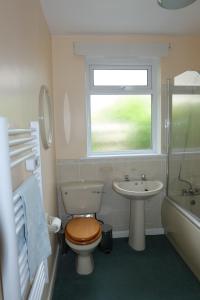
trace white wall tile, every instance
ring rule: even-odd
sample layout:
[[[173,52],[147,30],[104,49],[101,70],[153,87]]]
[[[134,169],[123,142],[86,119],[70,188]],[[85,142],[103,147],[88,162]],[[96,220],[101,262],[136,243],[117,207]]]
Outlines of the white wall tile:
[[[83,180],[97,180],[97,165],[94,163],[91,162],[87,163],[81,163],[79,164],[80,172],[80,178],[78,179]]]
[[[60,166],[60,170],[59,174],[60,178],[60,183],[67,181],[74,181],[79,180],[80,174],[79,165],[75,163],[70,163],[68,164],[64,164]]]
[[[82,179],[87,180],[101,180],[105,183],[104,192],[102,199],[102,204],[100,212],[98,214],[99,219],[101,219],[105,222],[113,226],[113,230],[118,231],[127,231],[129,226],[130,204],[130,200],[116,193],[112,188],[112,181],[117,178],[123,179],[124,175],[128,175],[132,179],[140,179],[142,172],[146,175],[148,179],[157,179],[166,182],[166,165],[165,158],[138,158],[121,158],[78,160],[69,160],[59,161],[57,165],[57,174],[58,182],[71,181],[77,181]],[[147,228],[161,228],[161,204],[164,197],[164,192],[161,193],[145,203],[145,209],[146,219],[145,223]]]

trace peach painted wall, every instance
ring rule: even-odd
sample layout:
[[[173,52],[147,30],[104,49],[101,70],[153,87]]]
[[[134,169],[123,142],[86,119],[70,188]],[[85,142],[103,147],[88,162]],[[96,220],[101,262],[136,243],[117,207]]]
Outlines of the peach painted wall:
[[[30,120],[38,120],[38,98],[40,86],[45,83],[49,88],[52,95],[52,73],[51,50],[51,38],[44,18],[41,9],[39,0],[0,0],[0,93],[0,116],[4,116],[8,118],[9,122],[13,125],[18,126],[27,126]],[[57,214],[56,203],[55,174],[55,149],[54,144],[50,150],[44,150],[42,147],[42,166],[45,203],[45,209],[51,215]],[[53,254],[49,260],[50,274],[52,269],[52,262],[55,252],[56,241],[52,239]]]
[[[171,43],[171,48],[168,56],[161,59],[162,100],[162,129],[164,128],[163,123],[166,108],[164,91],[167,78],[171,78],[180,73],[188,69],[200,69],[200,37],[180,36],[134,36],[130,35],[124,36],[119,35],[111,36],[102,36],[53,36],[53,78],[55,106],[55,122],[56,144],[56,153],[57,159],[78,159],[86,156],[86,128],[85,105],[85,72],[84,57],[74,55],[73,50],[73,42],[83,41],[84,42],[94,42],[133,43],[137,42],[148,43]],[[71,113],[71,139],[68,145],[66,142],[64,136],[63,98],[66,92],[68,93]],[[164,140],[163,138],[162,144],[164,144]]]

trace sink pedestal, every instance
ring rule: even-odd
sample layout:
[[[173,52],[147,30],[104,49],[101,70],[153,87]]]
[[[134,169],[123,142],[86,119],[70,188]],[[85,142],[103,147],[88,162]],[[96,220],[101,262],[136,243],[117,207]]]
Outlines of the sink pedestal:
[[[145,249],[145,218],[144,214],[145,212],[144,210],[145,200],[141,200],[133,199],[135,200],[130,200],[130,215],[129,234],[129,244],[133,249],[137,251],[141,251]]]

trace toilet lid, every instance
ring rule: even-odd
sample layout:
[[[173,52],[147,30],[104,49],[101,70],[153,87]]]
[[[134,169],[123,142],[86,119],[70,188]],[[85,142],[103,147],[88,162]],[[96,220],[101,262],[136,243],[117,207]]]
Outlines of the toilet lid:
[[[89,218],[84,217],[80,218],[75,218],[69,221],[66,227],[65,231],[66,237],[70,239],[72,241],[80,243],[84,243],[88,242],[92,240],[93,241],[101,235],[101,227],[98,221],[94,218]]]

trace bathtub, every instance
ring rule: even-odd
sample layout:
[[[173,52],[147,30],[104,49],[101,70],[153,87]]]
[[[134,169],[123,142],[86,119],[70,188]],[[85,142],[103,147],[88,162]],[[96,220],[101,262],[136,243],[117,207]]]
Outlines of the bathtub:
[[[167,237],[188,266],[197,277],[200,281],[200,196],[175,196],[176,202],[167,196],[163,202],[161,214],[162,214],[162,221],[165,232]]]

